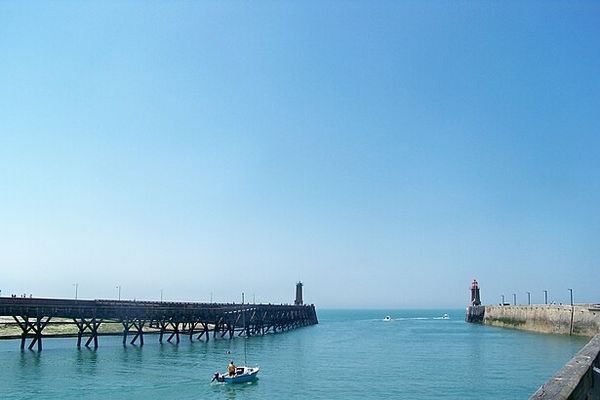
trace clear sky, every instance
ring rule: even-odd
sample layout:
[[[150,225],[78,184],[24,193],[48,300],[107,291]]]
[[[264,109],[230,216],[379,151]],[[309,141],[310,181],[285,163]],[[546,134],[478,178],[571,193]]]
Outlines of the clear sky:
[[[320,1],[0,1],[0,288],[3,296],[24,293],[49,297],[73,297],[77,282],[80,298],[116,298],[120,285],[123,299],[156,299],[191,300],[239,301],[242,292],[258,302],[292,302],[296,280],[305,282],[305,300],[320,307],[461,307],[468,302],[470,280],[480,280],[483,303],[498,303],[501,295],[523,302],[529,290],[535,303],[543,301],[543,289],[557,302],[568,302],[568,288],[573,288],[576,302],[600,302],[600,1]]]

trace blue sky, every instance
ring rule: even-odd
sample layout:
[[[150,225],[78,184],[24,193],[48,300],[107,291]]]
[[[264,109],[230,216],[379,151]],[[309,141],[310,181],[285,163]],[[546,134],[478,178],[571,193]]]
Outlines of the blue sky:
[[[523,301],[530,290],[534,302],[542,301],[542,290],[549,290],[550,301],[565,302],[572,287],[577,302],[599,302],[600,254],[600,116],[600,3],[540,1],[476,2],[399,1],[207,2],[93,2],[0,2],[0,289],[3,295],[24,293],[50,297],[72,297],[76,281],[82,298],[115,298],[120,284],[123,298],[154,299],[193,300],[238,301],[242,292],[260,302],[292,302],[296,280],[305,282],[305,299],[322,307],[457,307],[466,305],[471,278],[481,281],[483,303],[497,303],[502,295]]]

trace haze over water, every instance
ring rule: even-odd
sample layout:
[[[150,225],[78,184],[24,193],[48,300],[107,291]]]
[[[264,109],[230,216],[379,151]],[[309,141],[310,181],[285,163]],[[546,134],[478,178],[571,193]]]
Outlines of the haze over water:
[[[253,338],[190,343],[184,335],[180,344],[159,344],[157,336],[148,335],[144,347],[122,346],[121,337],[101,337],[99,350],[76,349],[74,338],[44,340],[43,352],[19,351],[18,341],[0,341],[0,387],[2,400],[24,400],[39,396],[46,399],[150,399],[154,398],[201,399],[384,399],[526,399],[582,347],[586,339],[530,333],[464,323],[464,310],[451,310],[449,321],[440,318],[447,310],[320,310],[320,324],[284,333]],[[208,383],[216,370],[223,371],[229,358],[241,365],[244,355],[244,341],[246,340],[248,364],[261,366],[260,378],[256,384],[230,386]],[[393,318],[389,323],[382,320],[387,314]]]

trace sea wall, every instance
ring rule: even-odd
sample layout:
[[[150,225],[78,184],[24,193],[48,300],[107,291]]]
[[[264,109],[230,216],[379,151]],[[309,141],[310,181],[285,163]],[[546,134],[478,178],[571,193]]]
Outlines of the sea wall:
[[[596,305],[521,305],[517,306],[485,306],[484,314],[482,322],[487,325],[526,330],[531,331],[545,333],[585,336],[591,337],[596,335],[600,330],[600,308]]]
[[[482,323],[484,319],[485,311],[485,306],[483,306],[479,305],[479,306],[472,305],[467,307],[466,320],[467,322],[474,323]]]
[[[577,305],[538,305],[502,306],[471,306],[467,307],[466,321],[501,327],[556,334],[587,336],[592,337],[591,341],[533,395],[529,400],[600,400],[600,304],[579,304]]]
[[[585,400],[600,399],[600,332],[562,368],[549,380],[537,390],[530,400]]]

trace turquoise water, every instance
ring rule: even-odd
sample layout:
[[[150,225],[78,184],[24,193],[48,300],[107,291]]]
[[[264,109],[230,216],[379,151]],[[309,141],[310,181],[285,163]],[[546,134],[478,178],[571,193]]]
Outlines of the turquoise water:
[[[221,399],[494,399],[526,399],[586,343],[587,339],[529,333],[464,323],[464,310],[359,310],[318,310],[320,325],[279,334],[243,339],[190,342],[186,336],[179,345],[158,343],[158,336],[147,336],[143,347],[132,346],[122,347],[121,337],[101,337],[98,350],[77,349],[75,338],[45,339],[43,352],[20,351],[18,341],[0,341],[0,398],[9,400],[41,398],[48,399]],[[240,364],[244,357],[244,341],[249,364],[260,364],[260,379],[254,384],[235,385],[209,384],[215,370],[224,370],[230,357]],[[449,321],[438,318],[444,313],[450,313]],[[384,315],[390,315],[393,321],[383,322]]]

